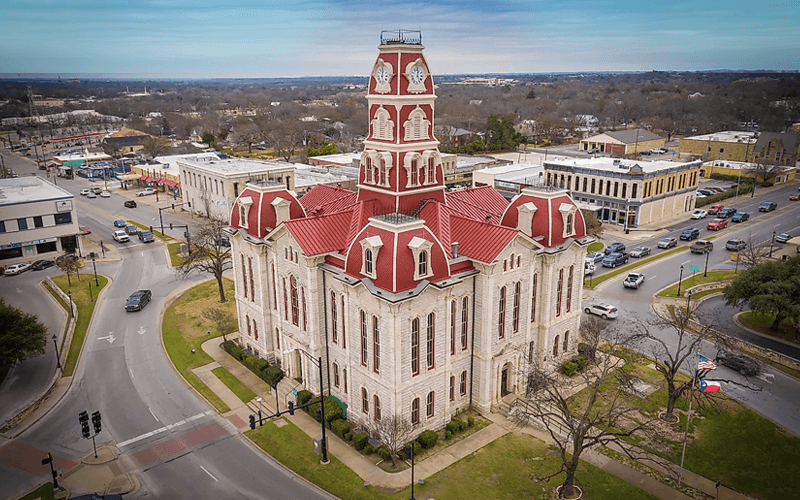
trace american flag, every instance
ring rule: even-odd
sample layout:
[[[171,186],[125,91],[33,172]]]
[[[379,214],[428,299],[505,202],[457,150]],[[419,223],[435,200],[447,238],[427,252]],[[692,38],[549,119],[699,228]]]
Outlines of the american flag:
[[[715,370],[718,368],[713,361],[708,358],[698,354],[698,370]]]

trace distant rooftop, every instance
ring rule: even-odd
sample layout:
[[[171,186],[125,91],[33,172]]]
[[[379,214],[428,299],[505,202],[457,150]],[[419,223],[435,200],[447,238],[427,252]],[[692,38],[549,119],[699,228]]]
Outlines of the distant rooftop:
[[[619,172],[623,171],[628,172],[632,169],[636,170],[641,169],[642,173],[646,174],[677,169],[692,166],[698,166],[702,163],[698,161],[692,162],[676,162],[668,160],[661,160],[649,161],[618,159],[607,157],[601,157],[599,158],[577,159],[572,158],[566,159],[549,160],[544,162],[544,169],[552,168],[565,167],[572,169],[576,169],[599,170],[611,172]]]
[[[234,158],[224,160],[218,159],[197,157],[193,159],[181,159],[175,160],[180,164],[185,164],[219,174],[226,175],[249,174],[256,174],[274,171],[293,170],[293,165],[289,163],[281,161],[269,161]]]
[[[381,45],[390,44],[411,44],[420,45],[422,44],[421,35],[421,31],[417,30],[385,30],[381,32]]]
[[[752,144],[756,142],[758,134],[757,132],[738,131],[721,131],[708,134],[688,137],[683,138],[686,140],[691,140],[717,142],[738,143],[748,143]]]
[[[23,177],[4,179],[0,179],[0,206],[4,206],[30,202],[39,202],[53,200],[62,200],[74,198],[74,195],[59,187],[37,176],[27,176]]]

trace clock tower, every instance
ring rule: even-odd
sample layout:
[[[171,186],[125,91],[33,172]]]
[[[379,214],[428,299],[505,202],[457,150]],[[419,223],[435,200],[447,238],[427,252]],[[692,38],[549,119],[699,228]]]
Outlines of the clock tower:
[[[371,71],[367,97],[369,108],[369,131],[361,158],[359,178],[359,201],[376,201],[379,210],[387,212],[410,213],[423,201],[430,198],[445,203],[445,183],[438,143],[433,134],[435,97],[432,77],[423,55],[420,31],[382,31],[378,57]]]

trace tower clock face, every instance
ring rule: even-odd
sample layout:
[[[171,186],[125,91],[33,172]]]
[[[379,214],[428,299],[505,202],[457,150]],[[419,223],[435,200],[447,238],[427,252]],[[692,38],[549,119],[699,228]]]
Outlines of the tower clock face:
[[[424,82],[425,78],[425,71],[422,67],[418,66],[414,66],[410,71],[409,78],[412,84],[416,85],[420,85]]]
[[[384,85],[388,83],[390,79],[390,74],[388,69],[384,66],[381,66],[377,69],[375,77],[378,84]]]

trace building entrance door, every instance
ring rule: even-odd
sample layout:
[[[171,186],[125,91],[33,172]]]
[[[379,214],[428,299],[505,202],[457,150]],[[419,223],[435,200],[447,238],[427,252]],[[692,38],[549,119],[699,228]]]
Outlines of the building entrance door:
[[[502,369],[501,376],[501,397],[502,397],[510,393],[508,388],[509,380],[509,372],[508,374],[509,369],[507,365]]]

